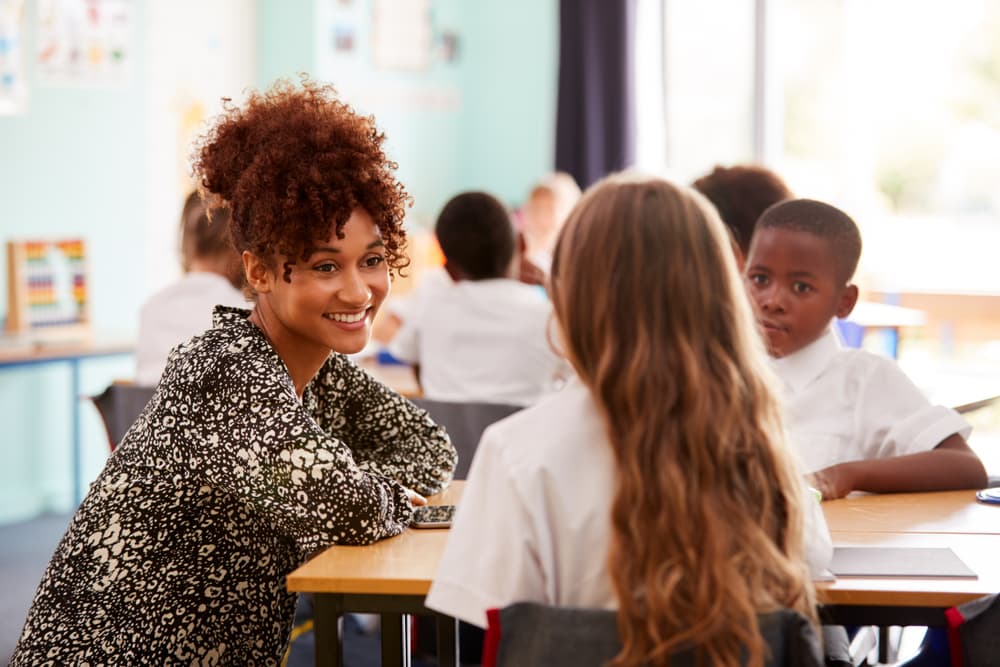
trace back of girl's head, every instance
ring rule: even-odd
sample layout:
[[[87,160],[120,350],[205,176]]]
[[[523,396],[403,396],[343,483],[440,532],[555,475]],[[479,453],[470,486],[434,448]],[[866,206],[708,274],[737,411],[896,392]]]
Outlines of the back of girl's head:
[[[213,258],[233,253],[232,245],[229,234],[229,215],[226,208],[215,209],[210,216],[196,191],[188,197],[183,210],[181,224],[181,244],[185,265],[189,265],[193,258]],[[193,197],[197,203],[192,203]]]
[[[781,177],[769,169],[759,165],[737,165],[730,167],[716,166],[710,173],[696,180],[692,185],[712,202],[724,222],[729,228],[733,239],[746,257],[756,222],[760,216],[769,206],[792,197],[792,193]]]
[[[210,207],[223,202],[230,210],[233,243],[239,252],[248,250],[270,262],[280,255],[294,260],[306,256],[315,243],[329,238],[332,223],[338,234],[356,207],[367,211],[379,227],[390,269],[405,267],[403,217],[409,197],[394,175],[395,165],[383,152],[384,135],[378,131],[372,118],[359,115],[337,98],[333,87],[305,80],[299,86],[282,80],[264,92],[251,91],[246,102],[240,107],[229,104],[212,129],[201,138],[193,163],[201,191],[208,195]]]
[[[612,541],[608,564],[618,597],[623,650],[614,665],[663,664],[665,655],[690,645],[700,646],[707,664],[737,665],[742,651],[748,649],[752,664],[761,664],[764,648],[757,631],[756,614],[784,605],[813,617],[811,586],[802,555],[801,483],[783,443],[777,403],[770,388],[763,350],[723,226],[713,208],[696,193],[659,180],[616,174],[589,189],[568,220],[556,248],[550,288],[567,355],[594,396],[604,418],[617,463],[617,489],[612,505]]]
[[[230,219],[228,208],[217,208],[209,212],[206,208],[198,192],[196,191],[188,195],[183,208],[181,222],[181,250],[182,266],[185,272],[191,270],[193,265],[197,264],[201,270],[210,270],[223,276],[237,289],[242,289],[245,285],[242,263],[232,244],[229,227]]]
[[[507,210],[499,200],[486,192],[466,192],[453,197],[443,208],[436,221],[435,233],[442,252],[451,267],[459,270],[465,279],[478,280],[507,276],[516,248],[516,233]]]

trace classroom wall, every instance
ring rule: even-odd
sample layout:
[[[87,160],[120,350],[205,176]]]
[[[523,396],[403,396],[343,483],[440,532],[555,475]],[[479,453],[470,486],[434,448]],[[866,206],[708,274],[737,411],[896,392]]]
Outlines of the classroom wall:
[[[5,205],[0,215],[0,238],[82,236],[88,242],[91,315],[94,330],[99,338],[129,339],[135,336],[140,305],[149,294],[178,276],[177,231],[179,209],[190,184],[186,158],[191,137],[217,109],[220,95],[236,95],[254,81],[254,15],[244,0],[215,0],[208,6],[198,0],[173,0],[169,3],[135,1],[129,76],[119,85],[45,84],[30,61],[35,49],[36,2],[27,2],[24,41],[28,95],[25,113],[0,117],[0,199]],[[0,369],[0,415],[5,431],[0,443],[0,524],[46,512],[71,510],[71,461],[73,389],[69,363],[47,365]],[[84,483],[97,476],[108,454],[107,438],[95,409],[86,401],[79,401]],[[98,394],[112,379],[132,377],[135,363],[130,354],[80,363],[80,396]],[[6,284],[1,284],[0,307],[6,312]]]
[[[83,236],[88,244],[92,320],[106,330],[131,328],[130,318],[143,293],[142,281],[129,278],[142,275],[144,186],[136,166],[142,163],[144,100],[142,85],[143,40],[132,41],[133,69],[127,81],[117,86],[51,86],[41,84],[33,68],[27,67],[28,100],[24,114],[0,116],[0,238]],[[5,425],[0,444],[0,522],[24,518],[46,510],[64,510],[70,506],[71,384],[67,365],[0,369],[0,422]],[[81,388],[89,391],[110,375],[122,372],[121,359],[108,359],[85,366]],[[86,466],[91,475],[108,448],[100,449],[100,426],[87,419],[90,444],[97,447]],[[34,53],[35,33],[29,29],[23,33],[25,54]],[[26,2],[27,24],[33,26],[38,3]],[[142,3],[136,3],[134,19],[140,23],[145,18]],[[6,272],[2,272],[2,305],[6,312]]]
[[[419,72],[377,68],[362,41],[353,60],[331,58],[325,13],[338,6],[353,7],[360,37],[370,28],[376,0],[336,3],[325,0],[216,0],[208,5],[192,0],[158,3],[135,0],[132,76],[122,86],[94,88],[41,86],[28,62],[28,108],[23,115],[0,117],[0,241],[19,236],[83,235],[89,242],[92,316],[96,330],[118,336],[134,336],[140,304],[150,293],[176,276],[175,224],[186,183],[184,143],[216,110],[219,95],[238,97],[248,85],[266,86],[276,78],[308,71],[314,78],[333,81],[359,110],[373,113],[387,136],[387,153],[399,163],[399,176],[415,199],[409,222],[416,229],[429,227],[445,200],[465,189],[487,189],[513,206],[521,202],[535,180],[553,167],[558,0],[431,0],[432,26],[458,35],[459,57],[452,62],[435,61]],[[70,494],[71,388],[69,366],[59,365],[0,370],[0,416],[6,428],[0,443],[0,524],[44,512],[72,509]],[[85,483],[98,475],[107,454],[107,441],[94,408],[81,402]],[[129,355],[82,363],[81,394],[97,394],[111,379],[132,376],[134,359]],[[6,311],[5,272],[0,271],[0,310]],[[33,30],[25,32],[26,58],[34,51]],[[26,2],[28,25],[34,25],[35,2]],[[185,81],[181,74],[193,71],[198,75]]]
[[[429,64],[415,71],[377,67],[372,45],[377,0],[355,0],[351,3],[313,2],[307,12],[298,4],[289,12],[279,0],[258,0],[258,86],[267,86],[278,77],[288,77],[304,71],[316,79],[333,83],[344,98],[363,113],[372,113],[387,136],[386,151],[399,165],[398,175],[414,198],[410,224],[427,228],[449,197],[465,189],[487,189],[514,207],[526,197],[534,181],[553,168],[558,40],[558,0],[434,0],[431,4],[431,28],[435,39],[448,32],[458,37],[458,57],[452,62],[445,61],[436,42]],[[346,54],[335,51],[334,34],[342,28],[354,29],[356,47]]]

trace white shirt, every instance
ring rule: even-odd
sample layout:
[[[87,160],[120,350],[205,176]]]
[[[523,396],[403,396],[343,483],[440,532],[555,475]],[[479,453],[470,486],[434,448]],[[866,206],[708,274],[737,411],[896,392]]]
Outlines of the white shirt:
[[[462,281],[446,286],[440,286],[424,294],[405,319],[389,348],[394,357],[406,362],[420,365],[420,380],[424,397],[435,400],[465,402],[486,402],[529,405],[554,388],[568,366],[549,347],[547,332],[552,307],[543,289],[510,279],[490,279],[477,281]]]
[[[784,383],[784,416],[791,444],[798,452],[804,472],[814,472],[842,462],[892,457],[928,451],[956,432],[968,438],[972,428],[960,415],[950,408],[932,405],[928,399],[902,371],[894,361],[862,350],[843,348],[835,332],[831,330],[806,347],[786,357],[772,360],[773,368]]]
[[[141,310],[136,356],[136,384],[152,386],[157,384],[164,369],[170,351],[177,345],[206,330],[212,326],[212,310],[217,305],[247,307],[247,302],[240,291],[233,287],[229,281],[219,274],[208,272],[190,272],[176,282],[157,292],[146,301]]]
[[[428,607],[485,628],[485,610],[519,601],[533,601],[551,605],[614,609],[617,605],[606,563],[610,540],[610,504],[615,492],[615,461],[600,415],[588,389],[575,379],[564,389],[488,428],[479,444],[440,565],[426,601]],[[816,574],[826,568],[832,556],[832,545],[819,502],[803,488],[807,510],[806,555]]]

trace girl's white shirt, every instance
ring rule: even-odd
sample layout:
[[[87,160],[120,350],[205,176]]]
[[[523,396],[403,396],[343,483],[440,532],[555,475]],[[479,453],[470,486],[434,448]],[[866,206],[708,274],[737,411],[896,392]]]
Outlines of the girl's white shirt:
[[[484,628],[486,624],[485,610],[519,601],[533,601],[551,605],[615,609],[616,600],[606,565],[610,536],[609,508],[614,491],[614,460],[600,416],[588,390],[575,379],[561,391],[487,429],[479,445],[435,580],[427,597],[426,606]],[[814,575],[820,575],[832,559],[832,542],[819,504],[803,483],[807,511],[805,531],[807,560]]]

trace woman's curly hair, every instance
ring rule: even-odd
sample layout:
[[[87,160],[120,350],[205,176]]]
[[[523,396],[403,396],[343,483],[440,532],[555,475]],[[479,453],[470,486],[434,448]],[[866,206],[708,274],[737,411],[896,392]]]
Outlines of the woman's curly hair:
[[[316,242],[328,240],[332,222],[339,238],[343,238],[343,225],[358,206],[370,214],[380,230],[390,271],[399,271],[409,264],[405,251],[404,212],[412,200],[395,176],[396,163],[388,159],[381,148],[385,138],[370,116],[361,116],[337,98],[335,88],[303,78],[300,86],[281,79],[265,92],[252,91],[241,108],[226,99],[224,110],[213,127],[197,141],[192,165],[201,191],[210,205],[225,205],[231,212],[230,230],[234,247],[240,252],[248,250],[272,266],[277,256],[285,257],[284,278],[290,280],[291,262],[308,257]]]

